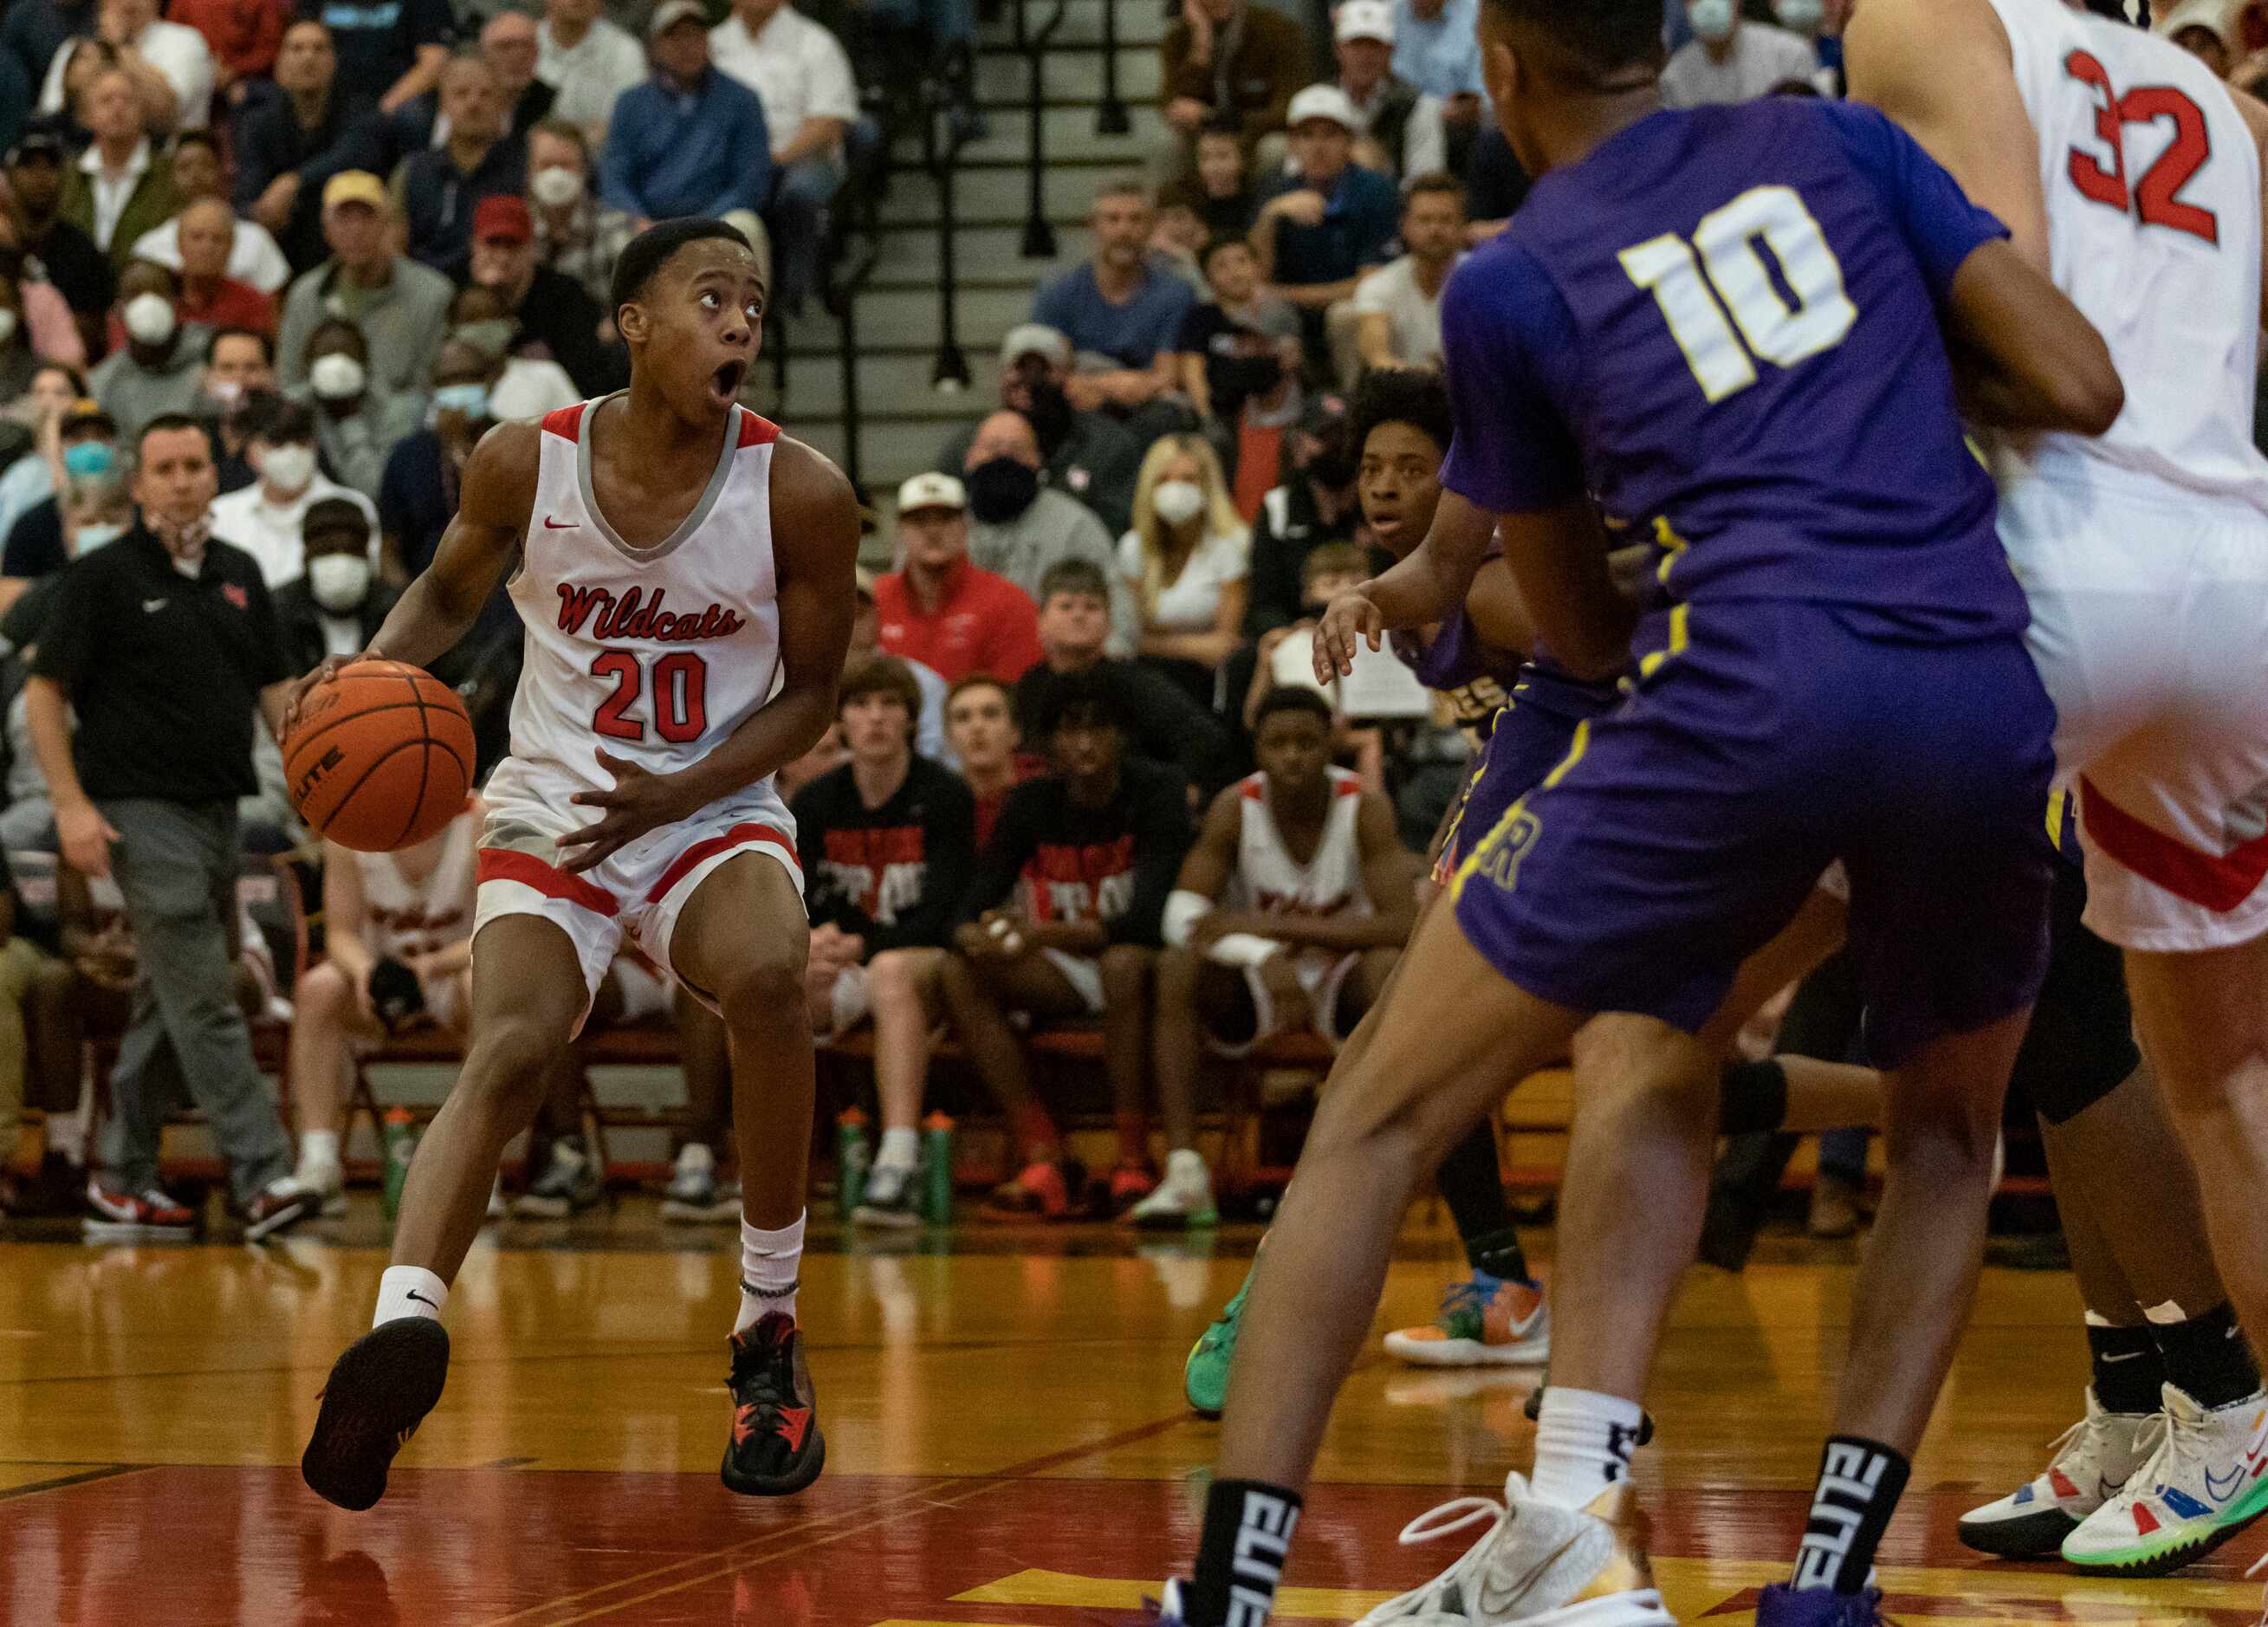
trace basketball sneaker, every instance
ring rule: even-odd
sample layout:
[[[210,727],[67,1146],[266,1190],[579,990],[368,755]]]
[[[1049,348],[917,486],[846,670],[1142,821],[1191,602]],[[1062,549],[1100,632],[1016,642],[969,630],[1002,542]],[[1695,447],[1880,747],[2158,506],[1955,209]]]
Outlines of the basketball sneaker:
[[[1207,1167],[1199,1153],[1185,1147],[1169,1153],[1165,1180],[1129,1210],[1123,1218],[1138,1228],[1160,1230],[1204,1229],[1218,1226],[1219,1218]]]
[[[1840,1594],[1830,1588],[1795,1589],[1784,1583],[1767,1585],[1759,1596],[1755,1618],[1756,1627],[1884,1627],[1885,1620],[1880,1611],[1881,1594],[1878,1588],[1867,1587],[1854,1594]]]
[[[1469,1280],[1452,1285],[1445,1292],[1435,1321],[1429,1325],[1392,1331],[1384,1336],[1385,1350],[1403,1361],[1421,1366],[1539,1365],[1549,1359],[1550,1321],[1542,1285],[1499,1278],[1476,1270]]]
[[[563,1139],[553,1145],[550,1160],[540,1177],[513,1203],[513,1214],[526,1218],[563,1218],[598,1205],[604,1195],[603,1177],[578,1139]]]
[[[286,1176],[269,1182],[243,1211],[246,1240],[259,1241],[320,1211],[323,1202],[320,1193],[300,1184],[294,1177]]]
[[[868,1172],[860,1204],[851,1211],[854,1223],[900,1229],[917,1227],[922,1220],[919,1207],[921,1195],[918,1167],[888,1163],[875,1163]]]
[[[320,1203],[320,1213],[324,1218],[345,1215],[348,1206],[342,1168],[335,1160],[302,1163],[294,1172],[294,1178],[300,1186],[314,1193]]]
[[[815,1418],[815,1394],[804,1358],[799,1330],[791,1314],[776,1310],[730,1339],[732,1363],[728,1383],[734,1410],[720,1476],[728,1488],[745,1496],[783,1496],[800,1491],[817,1479],[825,1461],[825,1440]]]
[[[374,1506],[384,1494],[390,1462],[441,1397],[449,1358],[449,1336],[438,1319],[410,1315],[380,1323],[350,1345],[335,1362],[321,1395],[320,1414],[301,1463],[303,1481],[320,1497],[342,1508],[358,1512]]]
[[[683,1224],[701,1224],[729,1220],[738,1217],[737,1196],[729,1206],[721,1200],[721,1189],[716,1178],[714,1155],[707,1145],[690,1142],[680,1151],[659,1211],[664,1221]]]
[[[1070,1218],[1074,1193],[1083,1193],[1085,1182],[1084,1168],[1075,1160],[1051,1161],[1042,1160],[1030,1163],[1012,1180],[995,1188],[984,1205],[992,1213],[1057,1220]]]
[[[1115,1217],[1123,1218],[1158,1189],[1160,1183],[1153,1169],[1145,1163],[1123,1162],[1114,1169],[1109,1180],[1108,1196],[1110,1212]]]
[[[1220,1417],[1241,1325],[1241,1319],[1253,1279],[1249,1272],[1242,1285],[1194,1345],[1184,1365],[1184,1394],[1190,1409],[1204,1418],[1214,1419]]]
[[[1975,1550],[2004,1557],[2033,1558],[2059,1554],[2065,1539],[2116,1494],[2155,1451],[2166,1427],[2161,1415],[2113,1414],[2103,1410],[2091,1388],[2085,1393],[2085,1416],[2051,1445],[2051,1461],[2038,1476],[1997,1501],[1969,1512],[1958,1523],[1959,1540]]]
[[[1647,1525],[1629,1481],[1617,1481],[1579,1509],[1533,1498],[1522,1476],[1507,1476],[1505,1502],[1476,1496],[1453,1499],[1410,1521],[1398,1538],[1404,1546],[1423,1543],[1480,1525],[1487,1527],[1465,1554],[1433,1580],[1381,1604],[1361,1619],[1359,1627],[1505,1627],[1531,1620],[1572,1627],[1674,1627],[1675,1622],[1653,1582],[1646,1553]]]
[[[93,1240],[151,1240],[190,1237],[195,1230],[195,1215],[154,1186],[138,1196],[113,1195],[90,1177],[85,1196],[90,1212],[83,1222],[83,1234]]]
[[[2155,1450],[2119,1491],[2068,1535],[2060,1550],[2065,1561],[2085,1569],[2135,1577],[2169,1574],[2221,1545],[2268,1510],[2268,1396],[2260,1392],[2209,1410],[2170,1381],[2162,1386],[2165,1432]]]

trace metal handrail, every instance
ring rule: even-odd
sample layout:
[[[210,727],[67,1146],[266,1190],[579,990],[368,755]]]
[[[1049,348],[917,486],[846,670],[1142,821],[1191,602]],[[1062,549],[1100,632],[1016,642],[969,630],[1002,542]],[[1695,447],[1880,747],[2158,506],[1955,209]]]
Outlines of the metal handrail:
[[[1130,113],[1119,92],[1118,76],[1117,0],[1104,0],[1101,8],[1101,95],[1097,112],[1096,129],[1097,136],[1115,136],[1129,134],[1132,129]]]
[[[1015,45],[1027,61],[1029,129],[1028,134],[1029,204],[1021,247],[1022,255],[1028,259],[1052,259],[1058,251],[1055,232],[1047,217],[1044,198],[1044,102],[1043,64],[1049,44],[1065,19],[1069,0],[1057,0],[1051,15],[1035,32],[1029,27],[1028,0],[1017,0],[1015,10]]]
[[[972,379],[968,362],[958,340],[955,178],[960,153],[969,139],[967,126],[950,116],[949,67],[946,74],[924,78],[921,87],[923,165],[938,188],[939,211],[938,227],[939,348],[931,376],[933,389],[956,393],[968,388]],[[974,63],[964,57],[961,67],[973,81]]]

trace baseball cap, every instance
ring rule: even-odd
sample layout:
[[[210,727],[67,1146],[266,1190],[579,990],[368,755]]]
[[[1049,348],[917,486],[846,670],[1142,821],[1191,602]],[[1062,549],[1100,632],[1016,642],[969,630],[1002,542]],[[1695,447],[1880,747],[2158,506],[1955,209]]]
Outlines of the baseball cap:
[[[1045,324],[1028,322],[1013,327],[1003,340],[1000,353],[1000,364],[1010,367],[1027,355],[1040,354],[1057,366],[1070,367],[1073,353],[1071,341],[1061,331]]]
[[[26,125],[6,152],[4,162],[9,168],[40,158],[60,165],[68,160],[69,144],[63,127],[58,121],[39,120]]]
[[[915,475],[902,483],[898,492],[898,508],[901,514],[924,509],[946,509],[959,512],[966,509],[966,494],[962,482],[953,475],[932,472]]]
[[[1344,0],[1336,18],[1335,39],[1342,42],[1359,39],[1367,39],[1391,45],[1395,38],[1393,12],[1387,0]]]
[[[647,30],[649,39],[658,38],[679,22],[689,19],[706,25],[706,12],[698,0],[664,0],[652,14]]]
[[[501,241],[519,244],[532,241],[534,233],[531,212],[526,200],[515,195],[499,194],[482,198],[473,211],[472,238],[475,242]]]
[[[1285,122],[1287,129],[1295,129],[1302,123],[1317,118],[1330,121],[1354,133],[1359,128],[1358,117],[1351,99],[1335,85],[1319,84],[1305,87],[1295,94],[1288,107]]]
[[[92,398],[80,398],[64,408],[59,422],[60,430],[63,434],[91,428],[114,436],[117,427],[111,414]]]
[[[326,211],[350,203],[360,203],[383,212],[388,210],[390,202],[385,185],[378,176],[367,171],[350,170],[335,174],[325,185],[322,195],[322,207]]]

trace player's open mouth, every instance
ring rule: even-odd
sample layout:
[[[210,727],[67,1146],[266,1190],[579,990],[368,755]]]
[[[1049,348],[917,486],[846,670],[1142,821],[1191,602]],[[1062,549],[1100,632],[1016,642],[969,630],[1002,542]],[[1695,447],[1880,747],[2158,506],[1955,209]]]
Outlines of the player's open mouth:
[[[744,362],[733,361],[720,364],[712,375],[711,385],[712,395],[720,404],[729,405],[737,401],[741,386],[747,375],[747,368]]]

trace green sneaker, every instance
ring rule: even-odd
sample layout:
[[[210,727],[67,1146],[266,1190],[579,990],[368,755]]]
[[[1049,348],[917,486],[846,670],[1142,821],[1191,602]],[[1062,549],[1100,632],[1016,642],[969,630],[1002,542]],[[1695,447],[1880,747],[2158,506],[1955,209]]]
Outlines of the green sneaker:
[[[2066,1562],[2088,1571],[2144,1577],[2169,1574],[2213,1550],[2268,1511],[2268,1397],[2258,1392],[2227,1406],[2208,1410],[2169,1381],[2161,1387],[2166,1431],[2153,1455],[2130,1476],[2123,1488],[2065,1536],[2060,1550]]]
[[[1216,1420],[1221,1414],[1240,1329],[1241,1314],[1253,1279],[1249,1270],[1241,1286],[1192,1348],[1184,1366],[1184,1394],[1189,1407],[1202,1417]]]

